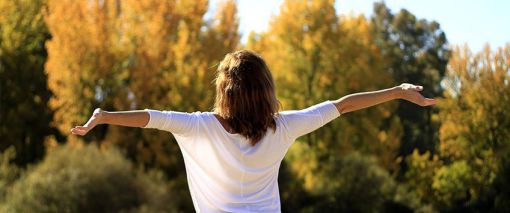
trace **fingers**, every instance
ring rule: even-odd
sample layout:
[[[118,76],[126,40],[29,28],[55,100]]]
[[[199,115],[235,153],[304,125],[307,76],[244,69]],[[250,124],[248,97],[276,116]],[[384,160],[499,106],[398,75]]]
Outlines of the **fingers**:
[[[404,93],[403,99],[404,99],[418,105],[423,106],[428,106],[436,104],[436,99],[426,98],[417,91],[422,89],[421,85],[420,87],[413,87],[415,86],[408,88],[407,92]]]
[[[436,100],[435,99],[427,98],[424,97],[420,94],[421,99],[419,105],[424,106],[428,106],[436,104]],[[419,92],[423,90],[423,86],[417,85],[413,85],[413,87],[412,89],[417,92]]]
[[[423,86],[410,84],[408,83],[404,83],[400,86],[403,90],[407,90],[418,91],[418,92],[423,90]]]
[[[434,99],[427,98],[421,97],[422,98],[417,98],[417,100],[413,101],[411,101],[418,105],[423,106],[428,106],[436,104],[436,100]]]
[[[419,85],[415,85],[407,83],[404,83],[400,85],[401,88],[404,92],[404,99],[405,99],[418,105],[423,106],[428,106],[436,104],[436,100],[435,99],[427,98],[423,97],[419,92],[423,91],[423,86]]]
[[[71,133],[76,135],[80,135],[82,136],[86,134],[87,134],[87,133],[89,130],[89,128],[82,126],[76,126],[76,127],[71,129]]]
[[[424,106],[428,106],[436,104],[436,100],[435,99],[425,98],[424,102]]]
[[[426,98],[421,95],[422,94],[416,93],[418,95],[413,96],[413,97],[410,101],[418,105],[423,106],[428,106],[436,104],[436,99]]]
[[[96,114],[101,112],[102,110],[100,108],[96,108],[93,112],[93,114]]]

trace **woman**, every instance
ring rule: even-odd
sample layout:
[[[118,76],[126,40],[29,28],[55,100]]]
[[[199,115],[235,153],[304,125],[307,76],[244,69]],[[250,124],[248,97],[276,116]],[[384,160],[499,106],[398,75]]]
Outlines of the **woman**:
[[[96,109],[88,122],[83,126],[78,126],[70,130],[73,134],[84,135],[99,124],[109,124],[133,127],[154,128],[170,132],[174,135],[183,155],[189,187],[196,212],[280,212],[280,200],[277,180],[280,164],[291,144],[299,137],[313,131],[345,113],[365,108],[395,99],[404,99],[423,106],[435,104],[435,100],[424,98],[419,92],[423,87],[407,84],[378,91],[352,94],[333,101],[326,101],[302,110],[279,112],[280,104],[276,98],[273,78],[264,60],[253,52],[243,50],[227,54],[219,66],[216,81],[216,98],[213,112],[201,112],[187,113],[172,111],[158,111],[154,110],[109,112]]]

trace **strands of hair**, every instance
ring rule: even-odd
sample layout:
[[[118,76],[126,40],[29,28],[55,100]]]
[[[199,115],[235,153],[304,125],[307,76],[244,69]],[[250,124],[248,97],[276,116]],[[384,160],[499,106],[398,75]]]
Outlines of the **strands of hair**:
[[[275,117],[282,106],[276,98],[274,82],[271,72],[262,57],[253,52],[245,50],[241,50],[236,52],[227,54],[218,67],[217,72],[217,76],[215,81],[216,87],[216,97],[213,111],[225,120],[234,132],[247,138],[254,147],[264,136],[268,128],[276,130]]]

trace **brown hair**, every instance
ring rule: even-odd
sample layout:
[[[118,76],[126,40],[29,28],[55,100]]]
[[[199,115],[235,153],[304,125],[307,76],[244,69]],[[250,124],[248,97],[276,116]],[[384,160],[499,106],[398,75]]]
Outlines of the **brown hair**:
[[[276,99],[274,82],[270,71],[262,57],[253,52],[245,50],[242,50],[227,54],[218,67],[216,79],[216,97],[213,111],[223,118],[236,133],[241,135],[248,139],[252,145],[258,143],[265,134],[268,128],[276,129],[275,117],[280,109],[280,102]]]

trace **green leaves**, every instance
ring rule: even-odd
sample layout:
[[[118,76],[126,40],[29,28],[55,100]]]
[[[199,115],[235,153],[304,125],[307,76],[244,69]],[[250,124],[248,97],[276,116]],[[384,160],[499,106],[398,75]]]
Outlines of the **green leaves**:
[[[89,145],[82,147],[75,147],[67,145],[52,150],[41,163],[31,169],[10,188],[9,195],[0,207],[3,212],[119,212],[123,211],[136,212],[143,210],[150,212],[163,212],[176,211],[177,204],[173,202],[179,200],[175,192],[170,191],[166,183],[156,176],[134,170],[130,162],[116,149],[99,150],[95,145]],[[164,206],[154,202],[155,199],[166,204]]]
[[[52,93],[48,90],[46,82],[47,78],[44,68],[46,57],[45,41],[50,37],[43,19],[43,12],[45,5],[45,1],[39,0],[33,1],[21,0],[19,1],[0,1],[0,48],[0,137],[3,141],[0,145],[0,150],[4,150],[11,145],[15,147],[17,154],[15,161],[20,164],[24,165],[42,158],[44,151],[44,137],[55,132],[50,124],[52,113],[47,107],[48,101]]]

